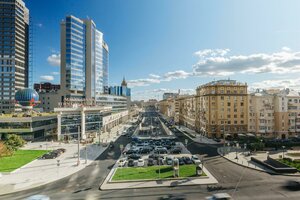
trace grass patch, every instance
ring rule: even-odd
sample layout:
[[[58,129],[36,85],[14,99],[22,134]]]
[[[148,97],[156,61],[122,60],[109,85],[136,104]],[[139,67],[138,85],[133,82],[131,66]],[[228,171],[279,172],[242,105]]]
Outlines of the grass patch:
[[[287,165],[291,167],[293,167],[299,170],[300,170],[300,161],[296,160],[293,161],[285,159],[279,159],[278,161]]]
[[[145,180],[145,179],[149,180],[153,180],[161,178],[173,178],[173,168],[170,166],[150,166],[148,167],[134,167],[118,168],[114,175],[112,179],[112,181],[129,180]],[[179,174],[181,178],[189,177],[193,177],[196,176],[196,166],[192,164],[190,165],[185,165],[179,166]],[[160,177],[159,174],[159,167],[160,169]],[[205,173],[203,173],[202,176],[205,176]]]
[[[10,172],[15,170],[32,161],[46,153],[50,151],[44,150],[17,150],[12,156],[4,157],[0,158],[0,172]]]

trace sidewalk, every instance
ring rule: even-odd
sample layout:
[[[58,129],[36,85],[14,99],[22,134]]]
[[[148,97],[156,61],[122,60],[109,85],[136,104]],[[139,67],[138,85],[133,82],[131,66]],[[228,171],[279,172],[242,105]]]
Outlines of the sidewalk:
[[[230,161],[239,165],[256,170],[264,172],[274,174],[278,174],[275,172],[267,168],[266,167],[252,161],[251,162],[251,157],[254,157],[260,160],[267,160],[267,153],[257,153],[251,156],[247,156],[242,152],[230,152],[225,154],[225,156],[223,156],[223,147],[219,148],[218,149],[218,153],[225,158]],[[278,159],[281,154],[282,156],[282,152],[276,152],[278,153],[269,154],[270,157],[274,159]],[[283,175],[288,175],[295,176],[299,176],[300,174],[296,173],[297,174],[280,174]]]
[[[78,148],[77,143],[73,143],[67,144],[55,142],[37,142],[33,143],[29,143],[22,149],[47,150],[51,150],[61,148],[65,148],[67,151],[55,159],[47,159],[43,160],[37,159],[12,172],[9,174],[0,176],[0,195],[14,192],[28,189],[39,186],[61,179],[79,171],[83,169],[90,164],[100,155],[105,151],[108,146],[99,145],[93,144],[87,145],[87,153],[85,150],[85,146],[80,144],[80,164],[81,165],[77,166],[77,154]],[[123,126],[118,126],[113,129],[110,134],[108,133],[103,133],[100,138],[105,142],[115,141],[121,134],[117,135],[117,129]],[[59,159],[60,166],[57,165],[58,161]]]
[[[195,130],[192,130],[186,127],[181,125],[182,126],[176,126],[176,128],[192,140],[198,143],[209,144],[221,144],[217,142],[211,139],[210,139],[203,135],[194,131]]]
[[[242,153],[244,152],[228,152],[230,153],[226,153],[223,157],[230,161],[242,166],[257,170],[259,171],[271,173],[275,173],[271,170],[270,170],[267,168],[252,161],[251,160],[251,156],[246,156]],[[261,159],[265,159],[267,158],[266,154],[256,154],[255,157],[259,157]],[[221,155],[223,155],[222,147],[220,148],[218,148],[218,153]],[[237,158],[239,159],[236,159]]]

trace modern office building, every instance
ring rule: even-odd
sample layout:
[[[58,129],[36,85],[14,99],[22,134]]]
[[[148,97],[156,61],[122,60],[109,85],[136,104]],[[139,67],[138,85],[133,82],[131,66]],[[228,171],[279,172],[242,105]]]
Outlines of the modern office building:
[[[238,82],[235,80],[220,80],[216,81],[213,81],[203,85],[199,86],[196,90],[197,95],[196,96],[196,131],[203,133],[209,137],[221,137],[225,135],[237,136],[238,134],[247,132],[248,114],[248,105],[247,84]]]
[[[112,95],[122,96],[129,97],[130,99],[131,95],[131,90],[132,89],[128,88],[127,83],[124,77],[123,80],[121,84],[121,86],[110,86],[109,89],[109,94]]]
[[[0,10],[1,8],[0,17],[0,42],[0,86],[0,113],[9,113],[14,111],[14,98],[16,90],[22,89],[28,87],[28,70],[29,32],[29,11],[22,0],[0,0]]]
[[[103,39],[103,33],[96,29],[96,24],[90,19],[79,19],[73,16],[67,16],[65,20],[61,22],[61,95],[61,102],[63,102],[64,98],[95,99],[102,94],[108,93],[108,69],[109,51],[108,46]]]

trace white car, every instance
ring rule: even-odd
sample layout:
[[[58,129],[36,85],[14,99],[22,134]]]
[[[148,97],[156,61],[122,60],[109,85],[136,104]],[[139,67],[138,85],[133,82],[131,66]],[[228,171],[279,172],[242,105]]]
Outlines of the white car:
[[[218,193],[216,194],[211,195],[213,196],[206,197],[207,200],[230,200],[232,199],[230,195],[226,193]]]
[[[138,167],[142,167],[146,164],[145,163],[143,159],[139,159],[137,165]]]
[[[118,162],[118,167],[124,167],[127,161],[126,159],[120,159]]]
[[[193,155],[192,154],[191,160],[192,160],[194,164],[201,164],[201,162],[198,157],[199,156]]]

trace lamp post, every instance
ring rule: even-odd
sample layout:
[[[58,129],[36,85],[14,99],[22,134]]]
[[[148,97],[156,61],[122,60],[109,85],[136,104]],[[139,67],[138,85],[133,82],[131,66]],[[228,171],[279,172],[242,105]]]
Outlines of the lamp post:
[[[78,141],[78,153],[77,166],[81,165],[80,164],[80,124],[78,127],[78,139],[77,137]]]
[[[282,155],[283,153],[282,158],[284,158],[284,152],[285,146],[282,146]]]

